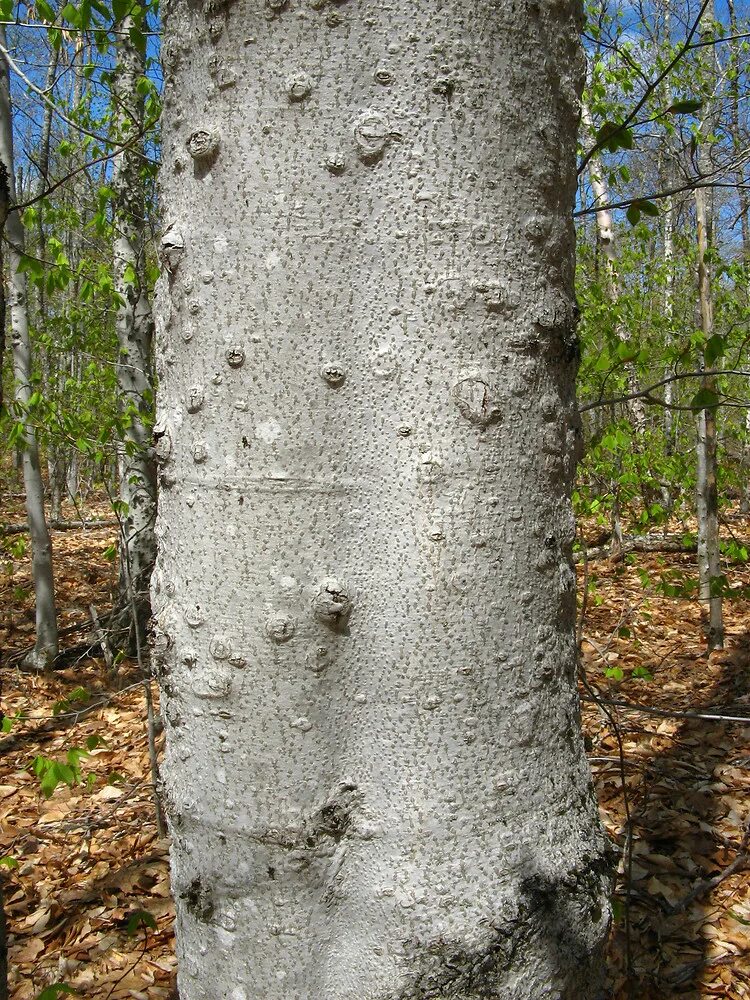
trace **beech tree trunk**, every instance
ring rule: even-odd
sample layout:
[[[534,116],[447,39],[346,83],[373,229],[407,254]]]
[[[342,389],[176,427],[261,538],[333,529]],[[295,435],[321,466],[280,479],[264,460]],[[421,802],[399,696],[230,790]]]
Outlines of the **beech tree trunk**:
[[[160,470],[159,553],[152,591],[168,744],[164,772],[171,833],[181,1000],[415,1000],[429,997],[586,1000],[600,996],[600,951],[609,923],[607,855],[578,726],[570,490],[581,433],[573,389],[579,351],[574,331],[572,208],[575,140],[582,69],[577,5],[364,0],[217,4],[172,0],[166,6],[162,277],[157,314],[159,397],[155,435]]]
[[[0,159],[6,167],[10,208],[5,224],[6,249],[5,254],[7,289],[7,302],[10,308],[14,380],[14,399],[18,419],[23,426],[20,442],[26,505],[32,554],[32,574],[35,598],[36,637],[34,651],[28,658],[30,664],[39,669],[46,669],[58,653],[58,641],[51,540],[46,521],[44,505],[44,486],[41,473],[37,441],[33,424],[28,418],[29,403],[32,395],[31,347],[28,320],[28,300],[26,274],[19,270],[24,249],[24,227],[19,212],[12,207],[16,201],[9,67],[4,55],[0,54]],[[0,24],[0,45],[6,50],[5,27]]]
[[[113,184],[116,195],[114,258],[115,288],[120,298],[115,324],[119,348],[117,372],[119,406],[126,423],[119,462],[120,536],[118,599],[110,626],[121,633],[115,641],[134,654],[145,642],[145,629],[150,613],[150,579],[156,555],[154,530],[156,507],[156,476],[151,439],[150,419],[153,407],[152,347],[153,323],[145,276],[145,203],[143,179],[143,143],[133,138],[143,126],[143,100],[138,91],[138,83],[144,72],[144,58],[128,34],[134,21],[129,15],[118,22],[116,71],[113,92],[117,107],[116,139],[126,144],[114,159]]]

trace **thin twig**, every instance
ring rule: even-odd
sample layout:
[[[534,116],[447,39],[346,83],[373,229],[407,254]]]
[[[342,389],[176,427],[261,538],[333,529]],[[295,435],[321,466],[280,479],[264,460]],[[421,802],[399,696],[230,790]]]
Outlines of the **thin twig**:
[[[741,369],[708,369],[697,371],[675,373],[656,382],[646,388],[609,399],[601,399],[580,405],[579,414],[596,408],[616,405],[638,398],[644,398],[653,403],[672,409],[683,409],[695,411],[695,407],[681,407],[650,397],[653,391],[669,383],[689,378],[703,378],[712,376],[735,375],[746,377],[750,376],[750,371]]]
[[[594,700],[597,704],[601,701],[606,704],[623,710],[642,713],[662,718],[689,719],[733,723],[750,723],[750,716],[739,716],[693,711],[669,710],[660,709],[653,706],[649,706],[617,699],[610,699],[595,697],[588,699],[584,696],[583,700]]]

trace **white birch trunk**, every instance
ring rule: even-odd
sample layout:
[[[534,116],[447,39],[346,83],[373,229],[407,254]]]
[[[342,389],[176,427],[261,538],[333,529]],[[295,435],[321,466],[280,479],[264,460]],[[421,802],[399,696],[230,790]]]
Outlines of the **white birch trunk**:
[[[50,517],[53,522],[62,519],[62,499],[65,480],[64,471],[64,454],[59,443],[50,435],[46,444],[46,453],[50,509]],[[43,198],[48,181],[53,106],[51,102],[44,105],[38,157],[38,177],[34,197]],[[44,348],[41,359],[45,394],[49,395],[59,359],[57,350],[53,346]],[[51,46],[44,88],[45,94],[52,98],[59,58],[59,50]],[[47,320],[46,286],[42,281],[37,288],[38,312],[38,327],[45,331]],[[44,215],[40,209],[37,222],[38,257],[44,261],[46,246]]]
[[[596,219],[599,242],[606,261],[610,300],[616,309],[622,293],[618,264],[614,225],[610,211],[607,207],[610,203],[609,189],[598,156],[592,156],[588,162],[588,170],[595,206],[601,206],[596,212]],[[636,433],[643,434],[646,428],[646,407],[642,398],[635,397],[627,402],[627,409]],[[632,364],[627,364],[627,393],[639,392],[638,380]],[[582,103],[581,125],[591,134],[595,132],[593,120],[586,104]],[[621,342],[626,343],[630,341],[630,333],[617,318],[616,325],[616,335]]]
[[[724,638],[721,586],[720,536],[718,515],[717,412],[715,408],[706,408],[699,411],[696,418],[697,428],[696,512],[698,528],[697,553],[700,599],[704,604],[708,617],[705,631],[708,651],[723,648]],[[710,264],[707,258],[711,243],[712,224],[711,209],[706,188],[696,187],[694,194],[696,215],[697,267],[698,301],[702,331],[707,342],[714,332],[713,301]],[[700,175],[709,176],[712,166],[709,142],[705,137],[698,147],[698,163]],[[701,26],[701,37],[712,38],[712,25],[715,18],[714,4],[712,0],[703,15],[704,22]],[[701,123],[701,131],[704,137],[709,136],[715,126],[717,110],[709,108],[707,116]],[[708,57],[715,79],[719,76],[714,45],[709,45]],[[701,381],[702,388],[716,393],[716,379],[712,376],[704,376]],[[701,362],[705,369],[705,358]]]
[[[28,657],[28,662],[37,669],[46,669],[58,653],[58,639],[51,540],[46,521],[44,505],[44,489],[35,430],[26,417],[31,396],[32,366],[28,319],[28,300],[26,275],[19,270],[24,249],[24,226],[18,210],[10,210],[5,223],[7,302],[10,308],[14,382],[14,398],[20,420],[24,423],[21,441],[22,465],[32,556],[32,575],[35,598],[36,635],[34,652]],[[16,203],[9,65],[0,53],[0,157],[7,170],[10,205]],[[0,24],[0,45],[6,49],[5,27]]]
[[[734,0],[727,0],[730,26],[730,43],[731,61],[730,68],[735,72],[730,87],[731,117],[731,132],[734,155],[739,159],[742,155],[744,146],[740,121],[740,98],[739,85],[742,69],[742,45],[737,24]],[[742,258],[745,268],[750,267],[750,201],[746,187],[745,169],[743,165],[735,173],[739,206],[742,243]],[[750,513],[750,408],[745,413],[740,462],[744,481],[739,507],[740,513]],[[746,286],[743,294],[747,304],[748,295]]]
[[[670,332],[674,311],[674,207],[673,200],[671,196],[664,199],[663,217],[664,221],[664,253],[665,275],[664,300],[664,313],[668,328]],[[664,418],[665,448],[666,452],[669,456],[674,453],[675,441],[674,412],[671,408],[674,398],[674,382],[667,382],[664,387],[664,399],[665,403]],[[674,372],[673,365],[669,364],[665,371],[665,376],[669,378]],[[671,347],[671,331],[668,335],[667,347]]]
[[[666,322],[666,349],[670,350],[672,343],[672,324],[674,313],[674,205],[673,200],[671,196],[664,199],[663,215],[664,225],[664,242],[663,247],[665,271],[664,304],[664,314]],[[665,404],[663,417],[664,441],[665,455],[670,456],[675,453],[677,427],[675,417],[675,412],[672,408],[674,401],[674,382],[667,382],[664,387],[664,400]],[[673,508],[674,500],[670,484],[665,482],[662,486],[662,499],[665,509],[669,510]],[[670,361],[665,367],[664,376],[671,377],[674,373],[674,364]]]
[[[143,103],[136,86],[144,70],[143,58],[127,34],[134,21],[128,16],[118,23],[117,46],[117,63],[113,93],[117,105],[116,136],[120,141],[131,140],[115,158],[112,184],[117,196],[115,217],[114,268],[115,289],[120,298],[115,324],[119,348],[117,371],[119,407],[128,418],[119,459],[120,478],[119,497],[124,509],[120,515],[120,558],[118,598],[112,621],[116,630],[127,624],[126,638],[117,641],[134,653],[139,643],[145,642],[145,629],[150,613],[149,586],[156,553],[154,530],[156,507],[155,469],[148,417],[152,407],[152,315],[146,287],[144,250],[145,204],[142,176],[142,142],[132,142],[133,135],[142,127]]]
[[[582,66],[575,6],[427,0],[208,4],[171,0],[165,11],[164,271],[158,312],[160,505],[153,596],[168,741],[165,777],[172,835],[181,1000],[416,1000],[429,997],[586,1000],[599,995],[599,951],[608,923],[606,854],[579,733],[569,495],[580,436],[573,387],[577,358],[573,321],[573,154]]]

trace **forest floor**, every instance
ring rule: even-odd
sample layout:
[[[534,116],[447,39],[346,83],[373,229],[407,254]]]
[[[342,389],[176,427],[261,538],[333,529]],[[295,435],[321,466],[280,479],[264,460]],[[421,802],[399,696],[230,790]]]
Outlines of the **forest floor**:
[[[579,565],[579,590],[588,575],[586,611],[582,624],[584,729],[603,821],[621,859],[609,960],[616,1000],[710,997],[750,998],[750,664],[750,563],[729,565],[725,571],[735,594],[725,602],[726,650],[705,655],[700,607],[685,585],[696,576],[694,554],[654,552],[589,562],[587,575]],[[153,1000],[172,996],[175,967],[167,840],[158,838],[150,780],[144,689],[134,664],[123,660],[109,677],[101,659],[83,650],[63,669],[45,677],[19,670],[12,655],[33,643],[33,609],[28,552],[21,534],[0,538],[0,641],[3,712],[15,722],[0,740],[0,872],[9,928],[10,998],[34,1000],[53,983],[68,983],[87,998]],[[105,612],[115,573],[110,550],[117,530],[105,527],[54,532],[61,628],[88,622],[90,604]],[[89,755],[79,760],[84,784],[59,785],[49,798],[43,797],[33,761],[65,761],[71,749],[89,747]],[[726,517],[725,537],[750,538],[750,519],[735,515]],[[3,520],[11,525],[24,522],[19,499],[3,499]],[[89,627],[63,637],[65,647],[85,640]],[[87,518],[109,516],[104,505],[87,509]],[[591,701],[593,691],[606,703]]]

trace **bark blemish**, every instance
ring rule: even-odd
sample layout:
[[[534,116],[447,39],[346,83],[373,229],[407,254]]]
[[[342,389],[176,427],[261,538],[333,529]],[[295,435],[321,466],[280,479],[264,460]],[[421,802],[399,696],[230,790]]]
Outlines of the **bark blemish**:
[[[323,673],[329,664],[330,656],[330,652],[326,646],[318,646],[314,652],[308,655],[307,660],[307,666],[314,674],[319,675]]]
[[[170,276],[175,273],[184,254],[185,250],[185,242],[183,237],[178,233],[169,230],[163,234],[160,246],[160,256],[162,264]]]
[[[479,1000],[510,995],[509,984],[525,961],[525,953],[534,947],[533,938],[544,940],[550,953],[550,973],[571,984],[569,991],[557,994],[559,1000],[578,1000],[597,978],[597,955],[586,933],[587,919],[598,925],[609,918],[603,908],[603,886],[608,880],[608,861],[604,856],[584,860],[577,870],[555,876],[533,871],[518,886],[518,900],[511,917],[495,923],[489,923],[482,941],[470,946],[463,942],[441,938],[427,941],[409,940],[404,946],[412,968],[409,984],[398,993],[385,995],[380,1000]]]
[[[236,369],[242,367],[245,361],[245,351],[240,347],[235,345],[229,348],[225,352],[225,358],[229,367]]]
[[[268,619],[266,623],[265,630],[268,637],[273,641],[280,644],[287,642],[292,638],[296,630],[296,626],[294,620],[288,616],[281,614],[273,614]]]
[[[202,386],[196,385],[189,390],[186,406],[187,411],[192,414],[198,412],[204,404],[204,391]]]
[[[354,127],[354,139],[359,157],[365,164],[373,164],[379,160],[393,137],[389,122],[385,115],[378,111],[368,110],[359,117]]]
[[[291,103],[299,103],[309,96],[313,88],[313,83],[308,74],[303,72],[294,74],[288,77],[285,82],[285,90],[288,98]]]
[[[172,448],[172,438],[166,425],[162,423],[156,423],[153,428],[153,438],[154,456],[157,463],[165,463],[171,454]]]
[[[330,855],[333,850],[333,845],[337,845],[346,837],[358,836],[363,839],[370,839],[366,831],[357,831],[355,822],[356,812],[364,798],[356,785],[350,782],[341,782],[328,796],[325,802],[298,825],[291,825],[285,828],[268,828],[248,834],[255,842],[291,853],[295,863],[309,864],[309,854]],[[274,878],[279,870],[271,865],[267,869],[270,878]]]
[[[206,442],[200,441],[194,444],[192,448],[192,457],[195,464],[202,464],[206,462],[209,456],[209,450]]]
[[[202,127],[193,131],[188,138],[186,143],[189,154],[196,161],[204,165],[214,160],[218,153],[220,142],[218,134],[212,127]]]
[[[313,600],[313,611],[316,618],[323,623],[331,627],[338,627],[345,623],[351,612],[353,605],[353,600],[349,588],[346,583],[335,578],[325,578],[320,584],[318,592]]]
[[[408,942],[407,953],[411,955],[413,964],[418,969],[410,985],[397,994],[381,998],[385,1000],[479,1000],[503,995],[497,991],[503,982],[503,975],[512,965],[516,954],[524,940],[524,923],[519,919],[492,928],[484,943],[474,948],[469,948],[457,942],[441,938],[425,943]]]
[[[357,786],[349,783],[342,783],[312,818],[310,834],[314,839],[324,836],[332,838],[338,844],[349,829],[352,819],[352,811],[362,798],[361,793],[358,793]]]
[[[471,422],[483,427],[499,422],[502,417],[502,410],[496,401],[492,399],[492,394],[489,384],[480,376],[471,376],[461,380],[453,387],[452,394],[460,413]]]
[[[439,78],[433,85],[433,92],[445,98],[447,103],[451,103],[456,86],[454,81],[448,78]]]
[[[231,640],[224,636],[216,635],[211,640],[209,644],[209,651],[214,659],[220,661],[229,659],[232,652]]]
[[[332,362],[325,365],[321,370],[321,376],[331,388],[338,388],[343,384],[346,378],[346,370],[342,365],[336,362]]]
[[[186,610],[184,617],[186,622],[191,629],[196,629],[202,626],[205,621],[205,615],[202,611],[201,606],[197,604]]]
[[[340,176],[346,171],[346,161],[342,154],[338,153],[331,153],[326,156],[324,164],[329,173],[335,176]]]
[[[187,888],[180,893],[180,897],[184,902],[187,909],[197,920],[206,923],[210,921],[214,913],[215,907],[210,889],[197,876]]]

